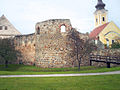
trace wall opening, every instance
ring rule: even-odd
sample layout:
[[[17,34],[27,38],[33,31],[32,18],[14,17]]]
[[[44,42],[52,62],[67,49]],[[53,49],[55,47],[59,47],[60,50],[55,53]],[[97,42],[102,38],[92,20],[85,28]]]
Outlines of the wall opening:
[[[65,25],[62,25],[61,28],[61,32],[66,32],[66,29]]]
[[[37,27],[37,34],[40,34],[40,29],[41,28]]]

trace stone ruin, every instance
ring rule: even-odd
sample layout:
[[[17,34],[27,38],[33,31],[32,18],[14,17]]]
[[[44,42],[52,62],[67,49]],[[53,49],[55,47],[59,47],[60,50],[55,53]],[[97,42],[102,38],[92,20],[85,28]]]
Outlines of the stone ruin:
[[[40,22],[38,22],[35,27],[35,33],[27,35],[19,35],[14,38],[14,41],[15,49],[21,53],[18,53],[18,58],[17,63],[21,63],[27,65],[35,65],[39,67],[46,68],[57,68],[68,67],[72,67],[76,66],[76,60],[74,56],[72,56],[72,52],[74,47],[73,40],[68,39],[67,34],[68,36],[69,32],[73,30],[72,26],[69,19],[51,19],[46,21]],[[85,35],[81,35],[83,39],[83,37],[88,37]],[[64,28],[63,30],[61,29]]]

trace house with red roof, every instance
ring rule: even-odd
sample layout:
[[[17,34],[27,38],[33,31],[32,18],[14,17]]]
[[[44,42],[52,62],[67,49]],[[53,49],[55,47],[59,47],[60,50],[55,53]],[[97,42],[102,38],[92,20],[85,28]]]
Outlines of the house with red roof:
[[[109,46],[116,41],[117,38],[120,38],[120,31],[119,27],[113,22],[114,21],[108,22],[108,17],[107,13],[108,15],[108,10],[107,10],[103,7],[105,7],[105,5],[102,0],[98,0],[98,2],[96,6],[94,7],[96,7],[96,11],[94,13],[95,21],[94,19],[95,23],[95,27],[91,33],[90,31],[89,37],[94,40],[97,45],[98,41],[102,42],[103,44],[107,44],[107,46]]]

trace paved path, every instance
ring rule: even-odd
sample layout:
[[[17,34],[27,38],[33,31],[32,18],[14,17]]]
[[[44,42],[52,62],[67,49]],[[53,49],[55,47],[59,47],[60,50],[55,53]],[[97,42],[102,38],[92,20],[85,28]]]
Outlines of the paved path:
[[[0,75],[0,78],[15,77],[56,77],[69,76],[84,76],[97,75],[109,75],[116,74],[120,74],[120,71],[112,71],[114,72],[110,72],[96,73],[88,73],[74,74],[55,74],[41,75]]]

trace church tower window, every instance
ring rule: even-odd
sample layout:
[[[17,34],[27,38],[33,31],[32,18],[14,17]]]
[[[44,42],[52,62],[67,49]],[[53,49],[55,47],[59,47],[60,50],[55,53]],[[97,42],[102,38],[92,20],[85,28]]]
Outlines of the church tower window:
[[[105,18],[103,16],[103,21],[105,21]]]
[[[96,22],[98,22],[98,19],[96,19]]]
[[[95,22],[94,20],[95,24],[94,23],[95,27],[95,28],[108,22],[108,17],[107,13],[108,15],[108,10],[105,9],[105,5],[102,0],[98,0],[98,2],[96,6],[95,5],[96,11],[94,12]]]

